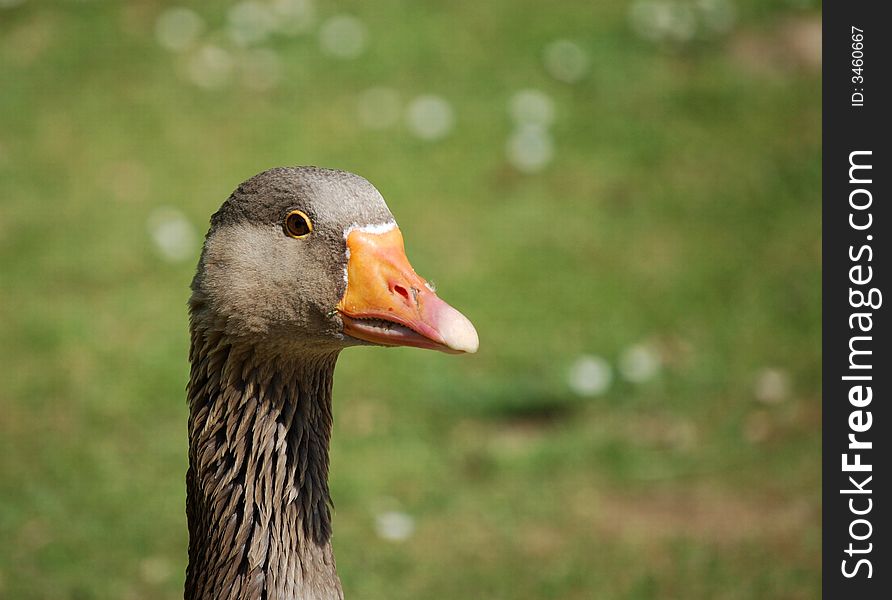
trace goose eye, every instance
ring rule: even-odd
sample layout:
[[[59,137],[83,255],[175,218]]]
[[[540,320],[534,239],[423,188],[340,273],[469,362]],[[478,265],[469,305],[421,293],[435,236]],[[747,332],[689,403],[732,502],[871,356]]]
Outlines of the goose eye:
[[[305,237],[311,233],[313,228],[310,219],[306,214],[299,210],[293,210],[285,217],[284,228],[286,233],[293,238],[301,238]]]

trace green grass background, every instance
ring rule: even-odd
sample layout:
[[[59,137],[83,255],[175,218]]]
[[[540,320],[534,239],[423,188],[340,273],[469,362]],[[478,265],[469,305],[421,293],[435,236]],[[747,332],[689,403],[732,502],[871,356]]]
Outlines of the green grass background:
[[[497,598],[501,599],[816,598],[820,592],[820,71],[796,43],[804,23],[820,20],[820,7],[801,2],[738,1],[732,30],[682,43],[646,41],[629,25],[629,2],[454,1],[315,2],[317,21],[347,11],[368,26],[368,49],[355,60],[338,60],[321,53],[316,30],[264,42],[283,59],[283,79],[269,92],[250,91],[236,79],[217,90],[199,89],[180,74],[180,58],[157,45],[153,28],[166,2],[32,1],[0,11],[0,599],[174,598],[180,596],[186,556],[184,477],[186,465],[187,294],[195,260],[168,263],[157,253],[145,224],[155,208],[173,205],[203,234],[209,216],[240,181],[272,165],[315,164],[357,171],[377,185],[401,223],[412,264],[477,324],[482,347],[476,356],[455,357],[406,349],[345,351],[336,374],[332,478],[336,554],[347,597],[371,599]],[[358,93],[380,84],[398,89],[404,101],[431,92],[451,102],[457,119],[451,134],[435,143],[416,139],[403,123],[382,131],[362,129],[355,114]],[[555,101],[554,160],[538,174],[521,174],[505,160],[505,142],[513,128],[506,106],[513,92],[532,86]],[[663,366],[657,377],[638,385],[617,378],[605,395],[579,398],[568,386],[567,371],[580,354],[597,354],[614,365],[625,349],[643,341],[660,350]],[[576,41],[591,58],[587,76],[573,85],[554,80],[543,67],[542,50],[558,37]],[[376,535],[375,515],[393,508],[413,517],[416,530],[399,544]],[[766,367],[788,376],[790,392],[777,403],[758,402],[753,386]],[[193,3],[213,32],[225,23],[227,4]]]

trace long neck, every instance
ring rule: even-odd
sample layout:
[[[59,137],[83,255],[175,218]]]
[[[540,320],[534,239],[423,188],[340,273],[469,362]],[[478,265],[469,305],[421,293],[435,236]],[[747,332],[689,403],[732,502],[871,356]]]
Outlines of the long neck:
[[[190,537],[185,599],[343,599],[331,549],[330,499],[327,481],[329,442],[332,423],[331,390],[336,353],[307,356],[299,360],[261,359],[252,348],[227,344],[222,336],[193,331],[189,400],[189,469],[187,475],[187,513]]]

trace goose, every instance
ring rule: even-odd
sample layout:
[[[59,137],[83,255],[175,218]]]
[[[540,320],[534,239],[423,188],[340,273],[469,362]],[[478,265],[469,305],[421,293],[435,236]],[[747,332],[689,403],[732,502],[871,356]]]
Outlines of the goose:
[[[339,352],[350,346],[409,346],[459,354],[477,351],[478,335],[468,319],[437,296],[432,285],[415,273],[405,254],[402,234],[379,191],[365,179],[349,172],[313,167],[284,167],[267,170],[242,183],[211,218],[189,297],[190,372],[187,390],[188,407],[189,465],[186,477],[189,544],[184,597],[188,600],[255,599],[327,600],[344,598],[332,551],[331,502],[328,485],[329,445],[332,427],[332,377]]]

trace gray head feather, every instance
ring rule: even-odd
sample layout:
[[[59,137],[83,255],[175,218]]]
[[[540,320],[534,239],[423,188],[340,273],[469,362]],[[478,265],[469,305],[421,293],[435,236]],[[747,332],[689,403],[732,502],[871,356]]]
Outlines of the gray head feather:
[[[339,318],[331,312],[344,292],[344,270],[346,262],[345,230],[350,227],[394,222],[393,217],[380,193],[365,178],[342,171],[312,167],[288,167],[268,170],[242,183],[213,216],[196,275],[193,281],[192,318],[208,328],[222,328],[229,337],[262,342],[268,347],[290,351],[295,346],[330,349],[356,343],[343,339]],[[293,209],[304,211],[313,222],[313,233],[304,239],[294,239],[284,234],[283,223],[286,216]]]

